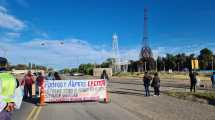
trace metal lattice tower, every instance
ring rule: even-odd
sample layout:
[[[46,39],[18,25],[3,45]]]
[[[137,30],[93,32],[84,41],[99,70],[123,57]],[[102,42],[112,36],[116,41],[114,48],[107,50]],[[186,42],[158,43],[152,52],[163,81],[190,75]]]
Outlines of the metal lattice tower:
[[[144,12],[144,31],[143,42],[142,40],[143,43],[140,54],[140,58],[141,60],[149,58],[153,58],[153,56],[151,48],[149,47],[148,32],[147,27],[148,29],[147,21],[148,19],[147,10],[145,7]]]
[[[113,34],[112,39],[112,47],[113,57],[112,55],[113,59],[112,61],[113,65],[113,71],[116,72],[120,72],[121,68],[120,63],[120,57],[118,43],[118,36],[115,34]]]

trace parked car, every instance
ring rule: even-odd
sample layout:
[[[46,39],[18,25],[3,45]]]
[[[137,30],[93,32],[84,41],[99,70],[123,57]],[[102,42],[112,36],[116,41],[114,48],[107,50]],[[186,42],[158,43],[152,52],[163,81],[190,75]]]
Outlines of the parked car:
[[[81,73],[73,73],[70,75],[75,76],[83,76],[85,74]]]

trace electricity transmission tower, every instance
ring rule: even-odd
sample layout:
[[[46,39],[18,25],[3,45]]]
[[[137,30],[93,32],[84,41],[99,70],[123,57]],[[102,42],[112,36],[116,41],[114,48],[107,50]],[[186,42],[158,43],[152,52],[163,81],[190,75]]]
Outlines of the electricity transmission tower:
[[[148,34],[148,30],[147,27],[148,29],[147,22],[148,18],[147,14],[147,10],[145,7],[144,12],[144,30],[142,43],[142,47],[140,53],[140,62],[141,62],[140,64],[139,71],[148,71],[146,70],[150,69],[150,64],[153,63],[153,54],[151,48],[149,46]]]

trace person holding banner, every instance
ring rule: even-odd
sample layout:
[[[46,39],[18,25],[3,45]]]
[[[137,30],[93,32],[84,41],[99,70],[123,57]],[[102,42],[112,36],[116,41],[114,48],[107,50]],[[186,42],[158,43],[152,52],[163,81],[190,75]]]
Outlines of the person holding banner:
[[[21,84],[24,85],[24,98],[27,99],[28,97],[28,93],[29,95],[31,100],[32,96],[32,86],[34,82],[34,78],[31,72],[32,71],[28,71],[28,72],[24,77]]]
[[[38,97],[40,93],[40,89],[45,79],[45,78],[40,71],[38,74],[38,77],[36,79],[36,94]]]
[[[59,74],[57,73],[59,72],[55,72],[54,75],[54,80],[61,80],[61,78]]]
[[[54,80],[54,76],[53,76],[52,72],[49,72],[47,78],[46,76],[46,80]]]
[[[15,104],[15,99],[13,97],[15,94],[15,90],[18,86],[19,85],[17,81],[13,75],[8,72],[6,72],[6,67],[8,63],[6,58],[4,58],[0,57],[0,120],[11,120],[11,112],[15,110],[16,105]]]

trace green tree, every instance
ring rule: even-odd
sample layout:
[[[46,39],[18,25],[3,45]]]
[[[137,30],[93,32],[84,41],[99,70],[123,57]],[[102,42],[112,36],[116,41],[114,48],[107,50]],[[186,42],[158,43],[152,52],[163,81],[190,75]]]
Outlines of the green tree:
[[[101,64],[101,67],[104,68],[110,68],[112,65],[112,61],[113,59],[112,58],[108,58],[106,61]]]
[[[14,67],[16,70],[24,70],[28,69],[28,66],[24,64],[19,64]]]
[[[200,55],[198,57],[200,65],[200,68],[203,69],[210,69],[211,67],[211,65],[213,57],[213,53],[210,49],[206,48],[205,48],[200,51]]]
[[[87,75],[93,75],[93,71],[94,65],[92,64],[81,64],[79,67],[79,72],[83,73]]]

